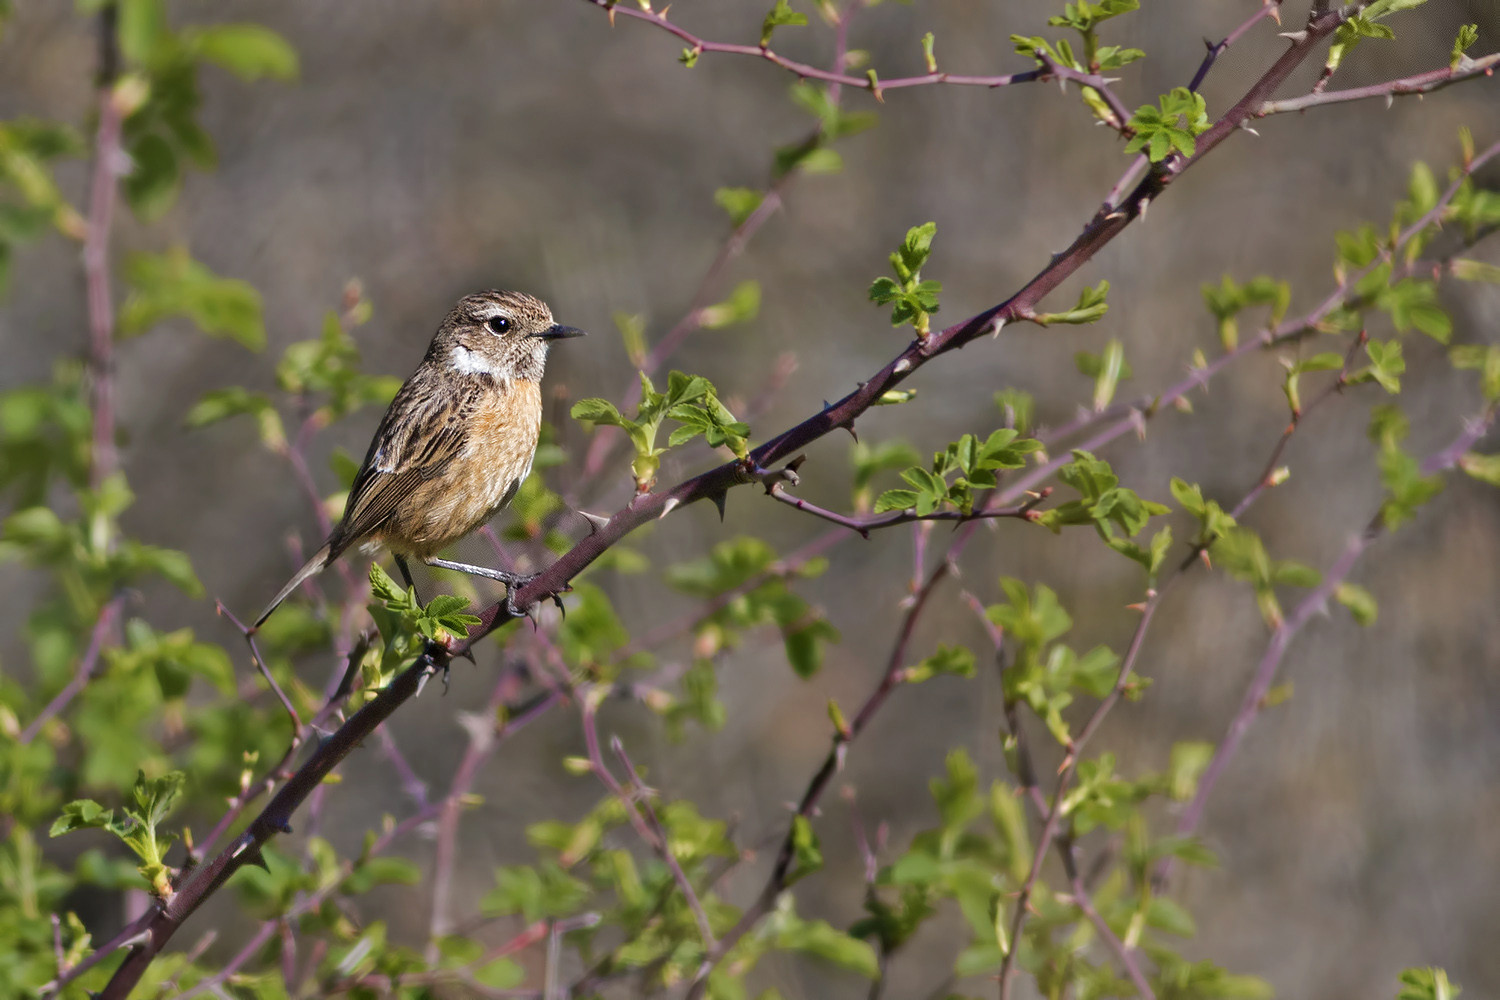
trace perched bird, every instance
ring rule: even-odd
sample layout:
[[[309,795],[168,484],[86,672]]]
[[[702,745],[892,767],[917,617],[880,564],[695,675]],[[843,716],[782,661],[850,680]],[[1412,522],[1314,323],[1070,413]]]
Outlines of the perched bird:
[[[513,587],[526,579],[507,572],[438,559],[437,553],[479,527],[512,500],[531,470],[542,418],[540,383],[551,342],[584,335],[583,331],[555,323],[548,305],[528,294],[506,291],[488,291],[463,297],[443,320],[421,364],[401,387],[381,421],[349,493],[344,516],[324,544],[277,594],[253,625],[257,629],[300,584],[329,565],[351,546],[390,550],[407,585],[411,586],[408,556],[429,565],[499,580]]]

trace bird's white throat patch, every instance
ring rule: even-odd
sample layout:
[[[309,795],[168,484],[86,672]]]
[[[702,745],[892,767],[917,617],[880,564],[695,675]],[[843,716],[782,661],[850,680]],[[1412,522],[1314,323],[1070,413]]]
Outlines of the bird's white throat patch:
[[[463,374],[488,374],[494,376],[499,375],[499,370],[494,363],[480,354],[461,346],[455,346],[451,355],[451,366],[454,371]]]

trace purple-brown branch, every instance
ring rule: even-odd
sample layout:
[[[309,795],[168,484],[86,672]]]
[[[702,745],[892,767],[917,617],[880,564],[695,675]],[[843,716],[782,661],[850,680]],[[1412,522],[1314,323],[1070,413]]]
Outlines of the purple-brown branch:
[[[123,596],[116,596],[107,602],[101,610],[91,635],[89,644],[73,678],[20,734],[17,741],[23,745],[30,743],[40,731],[46,722],[60,713],[77,697],[92,678],[100,662],[106,637],[114,631],[124,603]]]
[[[819,518],[849,529],[868,539],[871,531],[908,523],[941,521],[964,522],[989,519],[1010,518],[1031,521],[1039,520],[1039,515],[1034,509],[1051,494],[1051,488],[1044,489],[1021,504],[1009,507],[977,507],[968,513],[958,510],[939,510],[924,514],[917,513],[915,509],[893,512],[885,516],[853,517],[830,511],[785,493],[778,482],[767,492],[776,500]]]
[[[703,39],[672,22],[658,12],[631,8],[606,0],[586,0],[592,5],[608,10],[612,21],[615,13],[647,22],[678,38],[693,52],[751,56],[765,60],[799,77],[867,91],[878,97],[885,91],[927,85],[941,84],[995,88],[1013,84],[1058,79],[1065,79],[1096,90],[1110,101],[1112,108],[1120,102],[1109,93],[1109,79],[1051,63],[1028,71],[999,75],[965,75],[936,72],[875,82],[869,77],[852,76],[839,71],[841,67],[828,70],[789,59],[764,46],[747,44],[713,42]],[[1121,122],[1130,119],[1126,110]]]
[[[1311,108],[1339,103],[1385,97],[1388,101],[1401,96],[1419,95],[1436,91],[1458,82],[1479,76],[1492,77],[1500,60],[1500,51],[1477,59],[1466,59],[1460,66],[1443,68],[1380,83],[1337,91],[1316,91],[1300,97],[1267,101],[1257,111],[1255,117],[1306,110]]]

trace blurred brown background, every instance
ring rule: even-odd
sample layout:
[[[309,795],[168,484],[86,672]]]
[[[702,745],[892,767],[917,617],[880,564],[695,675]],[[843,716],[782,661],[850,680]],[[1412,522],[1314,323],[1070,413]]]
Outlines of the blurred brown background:
[[[217,172],[194,175],[164,224],[120,226],[118,250],[183,244],[220,274],[248,279],[264,294],[271,347],[259,356],[179,330],[157,330],[119,352],[124,461],[139,500],[126,523],[143,540],[189,551],[209,591],[244,611],[256,608],[289,571],[285,533],[316,530],[288,469],[255,443],[248,421],[189,433],[181,418],[203,391],[231,383],[270,390],[281,347],[312,335],[350,276],[363,279],[377,313],[359,335],[371,370],[407,374],[453,298],[482,286],[530,289],[595,336],[555,352],[549,380],[571,394],[619,397],[632,376],[610,312],[645,313],[654,339],[682,314],[728,226],[711,199],[718,186],[766,186],[771,148],[804,135],[808,120],[785,98],[791,77],[756,59],[706,56],[688,72],[665,34],[574,0],[349,4],[279,1],[173,4],[180,21],[255,20],[285,34],[303,58],[300,83],[248,85],[207,70],[204,121],[221,154]],[[1260,719],[1212,804],[1205,832],[1223,867],[1188,873],[1178,887],[1201,927],[1185,952],[1268,978],[1283,996],[1388,997],[1401,967],[1440,964],[1475,997],[1500,993],[1500,782],[1499,520],[1494,492],[1456,480],[1413,526],[1375,548],[1353,577],[1380,599],[1379,624],[1362,630],[1340,612],[1306,630],[1285,664],[1296,696]],[[945,321],[1002,300],[1071,240],[1126,164],[1117,140],[1053,85],[997,89],[923,87],[887,95],[878,128],[841,144],[843,175],[803,178],[727,278],[763,282],[764,309],[752,325],[696,334],[672,363],[711,376],[726,396],[754,397],[787,350],[800,364],[756,430],[762,440],[846,391],[905,344],[864,297],[906,227],[934,219],[939,233],[927,276],[943,280]],[[992,392],[1010,386],[1036,393],[1044,421],[1066,420],[1090,392],[1071,357],[1120,336],[1135,372],[1126,397],[1175,382],[1193,348],[1217,349],[1198,285],[1265,272],[1293,282],[1295,312],[1328,294],[1335,230],[1387,219],[1415,158],[1445,175],[1465,123],[1482,146],[1500,138],[1500,87],[1484,80],[1391,107],[1365,102],[1267,119],[1192,171],[1081,275],[1112,282],[1109,317],[1092,328],[1010,329],[920,373],[916,404],[874,412],[859,423],[865,441],[904,436],[925,453],[960,433],[998,426]],[[844,634],[817,679],[796,681],[769,631],[722,661],[728,728],[672,746],[643,712],[622,708],[605,717],[664,789],[738,823],[745,844],[775,832],[828,747],[827,697],[856,706],[879,677],[910,571],[911,538],[904,529],[838,547],[828,576],[800,587]],[[1116,710],[1095,749],[1115,748],[1128,775],[1162,767],[1175,739],[1219,739],[1266,637],[1247,587],[1201,572],[1167,602],[1140,664],[1154,682],[1145,701]],[[899,692],[848,758],[866,822],[888,821],[896,848],[935,819],[925,785],[951,746],[965,746],[990,777],[1002,776],[998,682],[987,672],[976,682],[940,680]],[[1275,358],[1241,362],[1185,415],[1170,413],[1105,454],[1142,495],[1166,500],[1168,476],[1183,475],[1229,505],[1251,485],[1287,418]],[[1274,554],[1325,567],[1379,503],[1379,483],[1363,430],[1374,389],[1319,410],[1285,455],[1294,475],[1248,517]],[[531,861],[523,828],[539,818],[579,816],[603,791],[558,765],[580,742],[575,714],[557,713],[503,748],[477,785],[487,802],[464,821],[458,907],[469,912],[498,864]],[[1074,646],[1128,641],[1139,571],[1092,542],[1005,522],[967,551],[964,584],[992,602],[1002,573],[1055,587],[1075,616]],[[1026,69],[1007,36],[1043,33],[1058,3],[943,0],[863,11],[850,36],[886,77],[921,72],[920,35],[933,30],[943,69],[988,74]],[[0,113],[82,120],[90,95],[93,34],[69,4],[22,2],[0,45]],[[84,352],[85,306],[75,248],[55,238],[21,256],[0,315],[0,388],[44,378],[58,352]],[[1106,38],[1148,50],[1117,89],[1132,108],[1189,79],[1204,49],[1254,11],[1256,0],[1154,3],[1106,28]],[[1500,39],[1500,14],[1491,0],[1437,0],[1392,20],[1398,42],[1365,42],[1333,85],[1348,87],[1443,65],[1458,24],[1478,21],[1483,52]],[[659,568],[743,531],[789,549],[825,528],[747,489],[731,496],[725,525],[707,505],[676,514],[639,543]],[[465,744],[455,714],[483,703],[495,654],[456,671],[450,696],[423,698],[396,717],[393,732],[422,776],[442,788]],[[1404,396],[1419,455],[1449,439],[1478,402],[1431,342],[1412,336]],[[797,887],[801,910],[847,925],[861,893],[847,809],[831,795],[819,826],[830,869]],[[324,830],[347,847],[383,813],[408,810],[385,761],[357,754],[330,800]],[[966,930],[956,918],[934,922],[894,962],[890,996],[923,995],[942,980]],[[1211,116],[1237,98],[1282,48],[1268,22],[1222,59],[1205,88]],[[712,40],[753,41],[767,3],[678,0],[671,17]],[[811,448],[801,494],[835,509],[848,506],[847,437]],[[643,628],[689,607],[649,578],[605,578],[622,613]],[[0,664],[24,674],[18,627],[34,578],[10,565],[0,573]],[[1500,289],[1444,290],[1460,342],[1495,339]],[[153,622],[232,642],[210,607],[160,590],[145,595]],[[764,975],[790,998],[856,994],[850,978],[772,959]],[[942,639],[985,647],[968,611],[951,599],[927,617],[915,653]],[[428,896],[421,886],[381,894],[395,936],[421,940]],[[833,40],[818,21],[776,35],[788,55],[826,64]],[[379,414],[369,410],[319,442],[361,453]],[[728,883],[742,902],[761,885],[754,865]],[[567,420],[561,438],[577,462],[585,441]],[[80,202],[84,167],[73,163],[63,177]],[[1309,63],[1286,92],[1305,93],[1317,69]],[[1286,5],[1289,27],[1306,14],[1302,0]],[[866,93],[847,94],[848,108],[874,108]],[[665,481],[699,468],[667,463]]]

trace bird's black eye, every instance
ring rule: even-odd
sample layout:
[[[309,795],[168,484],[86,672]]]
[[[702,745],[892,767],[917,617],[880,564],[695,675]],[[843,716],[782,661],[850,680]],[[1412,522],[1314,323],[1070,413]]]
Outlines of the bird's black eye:
[[[502,334],[510,330],[511,325],[510,321],[506,316],[498,315],[490,318],[486,323],[487,328],[493,333],[498,334]]]

